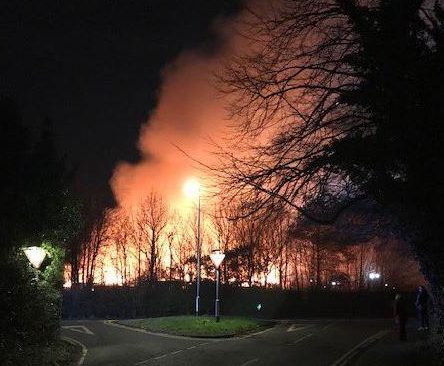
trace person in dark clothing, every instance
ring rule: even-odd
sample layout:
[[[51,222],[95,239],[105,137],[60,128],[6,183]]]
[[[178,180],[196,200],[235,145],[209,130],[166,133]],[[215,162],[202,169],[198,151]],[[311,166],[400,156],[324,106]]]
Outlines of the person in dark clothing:
[[[407,337],[406,336],[406,325],[408,317],[407,314],[407,310],[405,302],[401,294],[397,294],[395,297],[394,306],[394,313],[395,321],[398,327],[399,340],[402,341],[406,341]]]
[[[419,286],[418,288],[416,300],[415,304],[417,311],[420,326],[417,330],[426,330],[429,328],[428,309],[428,303],[429,295],[424,286]]]

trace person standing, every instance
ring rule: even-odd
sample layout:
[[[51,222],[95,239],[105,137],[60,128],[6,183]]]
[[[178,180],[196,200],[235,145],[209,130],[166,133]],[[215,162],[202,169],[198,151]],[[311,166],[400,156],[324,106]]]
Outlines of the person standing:
[[[402,341],[406,341],[407,338],[406,333],[406,325],[408,317],[407,312],[407,310],[405,302],[401,294],[397,294],[395,297],[394,306],[394,313],[395,321],[398,327],[399,340]]]
[[[428,330],[429,326],[428,311],[428,303],[429,295],[427,291],[424,286],[419,286],[418,288],[416,300],[415,304],[420,325],[421,326],[417,329],[420,330]]]

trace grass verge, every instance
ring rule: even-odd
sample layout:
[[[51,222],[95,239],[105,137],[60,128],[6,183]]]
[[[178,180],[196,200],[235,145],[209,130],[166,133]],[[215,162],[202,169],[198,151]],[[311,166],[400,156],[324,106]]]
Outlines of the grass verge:
[[[60,339],[58,343],[54,349],[52,353],[52,361],[51,365],[64,366],[76,366],[82,355],[82,348],[80,345],[69,342],[64,339]]]
[[[183,336],[212,338],[237,336],[262,330],[272,325],[271,323],[254,319],[241,317],[222,317],[219,323],[215,321],[214,317],[208,316],[173,316],[169,317],[164,317],[140,319],[136,319],[121,321],[117,323],[129,326],[144,329],[148,331]]]

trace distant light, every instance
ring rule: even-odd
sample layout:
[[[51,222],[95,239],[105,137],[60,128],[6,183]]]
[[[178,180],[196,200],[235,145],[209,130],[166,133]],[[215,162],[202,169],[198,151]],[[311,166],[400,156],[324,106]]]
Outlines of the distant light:
[[[311,282],[309,283],[313,283],[313,279],[308,280]]]
[[[223,251],[219,250],[213,250],[212,255],[211,253],[210,257],[216,269],[218,269],[225,257],[225,254],[221,252]]]
[[[260,311],[262,307],[262,305],[260,302],[256,307],[258,311]]]
[[[47,254],[46,252],[43,248],[35,246],[31,246],[24,249],[25,254],[28,259],[33,266],[34,268],[39,269],[41,265]]]
[[[369,273],[369,278],[372,280],[379,279],[381,277],[380,273],[372,272]]]
[[[94,292],[96,290],[93,288],[91,288],[91,291]]]
[[[384,286],[387,287],[388,287],[388,284],[386,282]]]
[[[336,286],[337,284],[337,282],[333,281],[331,282],[332,286]]]
[[[196,198],[199,196],[200,192],[200,185],[198,181],[196,179],[192,178],[190,179],[189,179],[184,183],[183,190],[186,196],[190,198]]]

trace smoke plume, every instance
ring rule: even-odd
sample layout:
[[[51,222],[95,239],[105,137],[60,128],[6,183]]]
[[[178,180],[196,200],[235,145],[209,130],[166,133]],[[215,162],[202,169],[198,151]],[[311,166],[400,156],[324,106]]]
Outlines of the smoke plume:
[[[218,96],[213,81],[214,76],[224,59],[232,50],[239,41],[232,30],[234,26],[233,21],[218,24],[217,28],[223,41],[217,50],[210,55],[197,51],[186,51],[163,70],[163,82],[159,92],[159,102],[149,119],[141,128],[138,145],[142,158],[137,164],[121,162],[115,169],[111,182],[112,188],[117,201],[121,206],[132,206],[141,200],[149,191],[154,190],[164,195],[173,206],[179,205],[182,200],[182,184],[189,177],[201,178],[201,173],[192,160],[207,162],[211,159],[209,139],[217,141],[227,132],[225,126],[227,122],[223,99]],[[186,152],[192,159],[183,154],[180,149]]]

